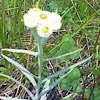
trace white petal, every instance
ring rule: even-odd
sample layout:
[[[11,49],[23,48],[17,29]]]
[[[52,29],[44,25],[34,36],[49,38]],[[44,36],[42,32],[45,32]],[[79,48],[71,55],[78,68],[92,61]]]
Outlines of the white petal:
[[[45,24],[43,25],[39,25],[37,29],[37,32],[40,37],[44,37],[47,38],[52,34],[52,30],[50,26]],[[43,28],[48,28],[48,30],[47,30],[44,32],[43,33]],[[47,32],[46,33],[46,31],[47,31]]]
[[[61,21],[61,16],[60,15],[56,13],[52,13],[51,16],[51,21],[49,23],[54,31],[58,30],[58,28],[59,30],[62,24]]]
[[[25,14],[24,17],[24,22],[25,26],[30,27],[31,27],[31,28],[36,26],[37,25],[37,21],[35,17],[33,16],[30,15],[32,14]]]

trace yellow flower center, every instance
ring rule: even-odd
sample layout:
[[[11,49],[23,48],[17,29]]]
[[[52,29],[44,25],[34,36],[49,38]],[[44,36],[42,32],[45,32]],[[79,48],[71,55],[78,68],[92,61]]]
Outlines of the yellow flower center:
[[[49,27],[45,26],[42,28],[43,35],[44,34],[45,35],[49,33]]]
[[[47,19],[47,15],[45,14],[41,14],[40,17],[42,19]]]

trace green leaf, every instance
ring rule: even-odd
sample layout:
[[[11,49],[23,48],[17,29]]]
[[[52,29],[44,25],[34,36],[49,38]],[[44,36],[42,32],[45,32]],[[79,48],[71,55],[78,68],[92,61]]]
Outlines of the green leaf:
[[[77,80],[81,79],[80,78],[80,72],[78,68],[74,68],[74,70],[69,74],[67,79],[70,81]]]
[[[62,39],[63,44],[62,47],[63,48],[67,50],[68,52],[74,45],[74,41],[72,37],[68,34],[65,34]]]
[[[3,78],[5,77],[0,76],[0,82],[6,82],[10,80],[7,78]]]
[[[44,59],[44,61],[48,61],[56,59],[59,59],[70,55],[71,56],[73,57],[71,58],[76,58],[78,56],[79,57],[80,56],[80,52],[79,51],[83,50],[81,49],[77,50],[75,50],[72,52],[67,53],[56,57],[48,58]]]
[[[76,80],[72,82],[72,85],[74,92],[78,92],[77,93],[82,91],[82,86],[79,80]]]
[[[100,52],[98,55],[98,59],[100,59]]]
[[[95,87],[91,96],[90,100],[100,100],[100,91],[98,87]],[[85,91],[85,95],[88,99],[91,93],[91,89],[86,89]]]
[[[74,41],[72,37],[68,34],[65,34],[62,39],[61,44],[63,45],[61,45],[59,50],[57,50],[56,56],[59,56],[67,53],[72,52],[76,50],[77,50],[74,45]],[[78,51],[76,54],[72,54],[71,57],[71,58],[76,59],[80,56],[80,53]],[[65,60],[69,58],[67,57],[62,57],[64,58],[58,58],[61,60]]]
[[[54,10],[59,9],[59,7],[56,2],[52,2],[51,4],[50,2],[50,10]]]
[[[85,89],[85,97],[88,98],[89,98],[91,91],[90,89]]]
[[[72,72],[62,81],[62,83],[66,83],[67,81],[72,82],[72,81],[80,79],[80,72],[78,68],[74,68]]]
[[[100,90],[96,87],[93,92],[93,94],[91,97],[91,100],[100,100]],[[95,97],[93,98],[92,96],[93,96]]]
[[[7,68],[1,67],[0,68],[0,72],[4,72],[6,69]]]
[[[42,73],[44,76],[48,76],[49,74],[47,70],[45,69],[44,68]]]
[[[93,72],[93,74],[98,75],[100,75],[100,68],[92,68],[88,67],[88,70],[91,72]]]
[[[68,75],[76,66],[80,65],[85,62],[89,60],[91,57],[88,58],[80,62],[75,64],[68,68],[65,68],[57,72],[56,73],[49,76],[45,79],[42,81],[42,83],[51,79],[52,78],[62,74],[65,74],[63,75],[57,80],[55,80],[57,81],[53,83],[46,88],[44,89],[43,90],[39,95],[39,97],[40,97],[52,89],[56,86],[67,76],[68,76]],[[63,73],[67,72],[66,73],[66,74]]]
[[[9,69],[4,67],[0,67],[0,73],[7,74],[10,72],[8,71]],[[0,76],[0,81],[9,81],[9,79],[7,78],[3,78],[5,77]]]
[[[61,82],[60,84],[60,88],[63,90],[67,90],[71,88],[72,87],[71,83],[68,82],[64,83]],[[62,79],[62,81],[63,81],[63,80]]]
[[[38,52],[31,51],[27,50],[15,49],[2,49],[2,51],[6,51],[19,53],[23,53],[35,56],[39,55],[38,54]]]
[[[80,77],[80,72],[78,68],[74,68],[70,74],[69,72],[69,74],[65,79],[64,78],[60,84],[61,89],[63,90],[67,90],[71,87],[73,87],[75,89],[73,90],[77,92],[82,90],[81,87],[81,85],[79,81]]]
[[[6,56],[2,54],[3,57],[7,60],[18,68],[24,75],[28,78],[35,88],[36,88],[37,85],[35,80],[32,74],[24,67],[20,64]]]
[[[49,76],[45,79],[42,81],[42,83],[48,80],[58,76],[58,75],[62,75],[62,74],[66,73],[72,69],[82,64],[91,59],[92,56],[82,61],[70,66],[70,67],[63,68],[63,69]]]
[[[81,54],[80,55],[80,51],[77,52],[69,56],[73,59],[78,59],[79,58]],[[77,51],[77,48],[74,47],[70,50],[73,51]]]
[[[72,99],[74,95],[74,93],[72,93],[68,95],[61,99],[62,100],[72,100]]]
[[[43,90],[39,95],[39,97],[40,97],[45,94],[56,86],[60,83],[63,79],[64,78],[73,70],[71,68],[71,70],[66,73],[66,74],[62,76],[55,82],[50,85],[44,89]],[[48,81],[48,80],[47,79],[47,81]]]

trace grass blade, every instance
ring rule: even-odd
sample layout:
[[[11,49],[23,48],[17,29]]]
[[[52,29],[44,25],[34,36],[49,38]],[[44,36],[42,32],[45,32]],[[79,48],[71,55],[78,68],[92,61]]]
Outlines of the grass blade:
[[[88,19],[90,20],[88,20],[81,25],[73,32],[71,36],[73,37],[81,30],[85,27],[92,21],[93,21],[93,20],[95,16],[95,14],[94,14]]]
[[[28,78],[35,88],[37,87],[37,86],[36,82],[34,78],[28,70],[20,64],[6,56],[2,54],[3,57],[7,60],[18,68],[24,75]]]
[[[86,0],[83,0],[96,12],[100,17],[100,13],[98,13],[98,11],[94,9],[92,5]]]
[[[73,9],[73,5],[72,7],[70,7],[67,11],[63,12],[62,19],[64,19],[64,18],[71,9]]]
[[[0,74],[0,76],[6,77],[6,78],[10,79],[15,82],[19,85],[29,94],[32,99],[33,100],[35,100],[35,98],[31,92],[22,84],[18,81],[10,76],[4,74]]]
[[[6,47],[6,43],[5,40],[6,42],[5,36],[6,38],[5,33],[5,0],[2,0],[1,2],[1,6],[2,10],[1,8],[2,14],[2,18],[0,18],[0,40],[2,44],[2,47]],[[1,19],[2,19],[2,20],[1,21]]]
[[[71,0],[72,3],[77,15],[81,23],[82,23],[82,21],[77,9],[75,5],[73,0]]]

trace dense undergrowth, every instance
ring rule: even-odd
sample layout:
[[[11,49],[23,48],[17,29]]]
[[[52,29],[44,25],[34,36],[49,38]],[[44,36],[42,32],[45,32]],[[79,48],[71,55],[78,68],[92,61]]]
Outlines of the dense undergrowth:
[[[43,66],[42,79],[45,79],[48,75],[56,72],[66,67],[82,60],[82,59],[90,57],[93,53],[93,56],[91,60],[79,66],[71,71],[68,76],[61,81],[61,83],[47,94],[48,100],[82,100],[100,100],[100,1],[98,0],[40,0],[39,6],[41,9],[53,12],[53,11],[57,10],[60,15],[62,16],[62,26],[60,30],[54,33],[48,41],[46,46],[44,48],[44,58],[48,57],[49,58],[53,56],[58,56],[83,48],[79,53],[79,51],[69,56],[65,56],[56,60],[52,60],[52,59],[48,62],[43,63],[44,67]],[[11,58],[21,64],[25,66],[29,71],[35,75],[38,75],[38,69],[37,64],[38,66],[37,58],[34,57],[26,54],[8,53],[10,52],[2,51],[1,49],[8,48],[18,49],[31,50],[37,51],[37,46],[36,41],[32,35],[30,34],[30,30],[25,27],[24,24],[23,16],[29,9],[30,8],[35,7],[37,0],[0,0],[0,8],[1,6],[0,14],[0,53],[10,57]],[[28,97],[26,93],[22,88],[14,83],[8,79],[1,76],[0,77],[0,96],[5,96],[29,98]],[[33,91],[34,89],[28,81],[26,81],[24,76],[11,64],[7,61],[0,55],[0,73],[6,74],[11,76],[20,81],[26,86]],[[58,77],[53,79],[51,83],[55,82],[60,76]]]

